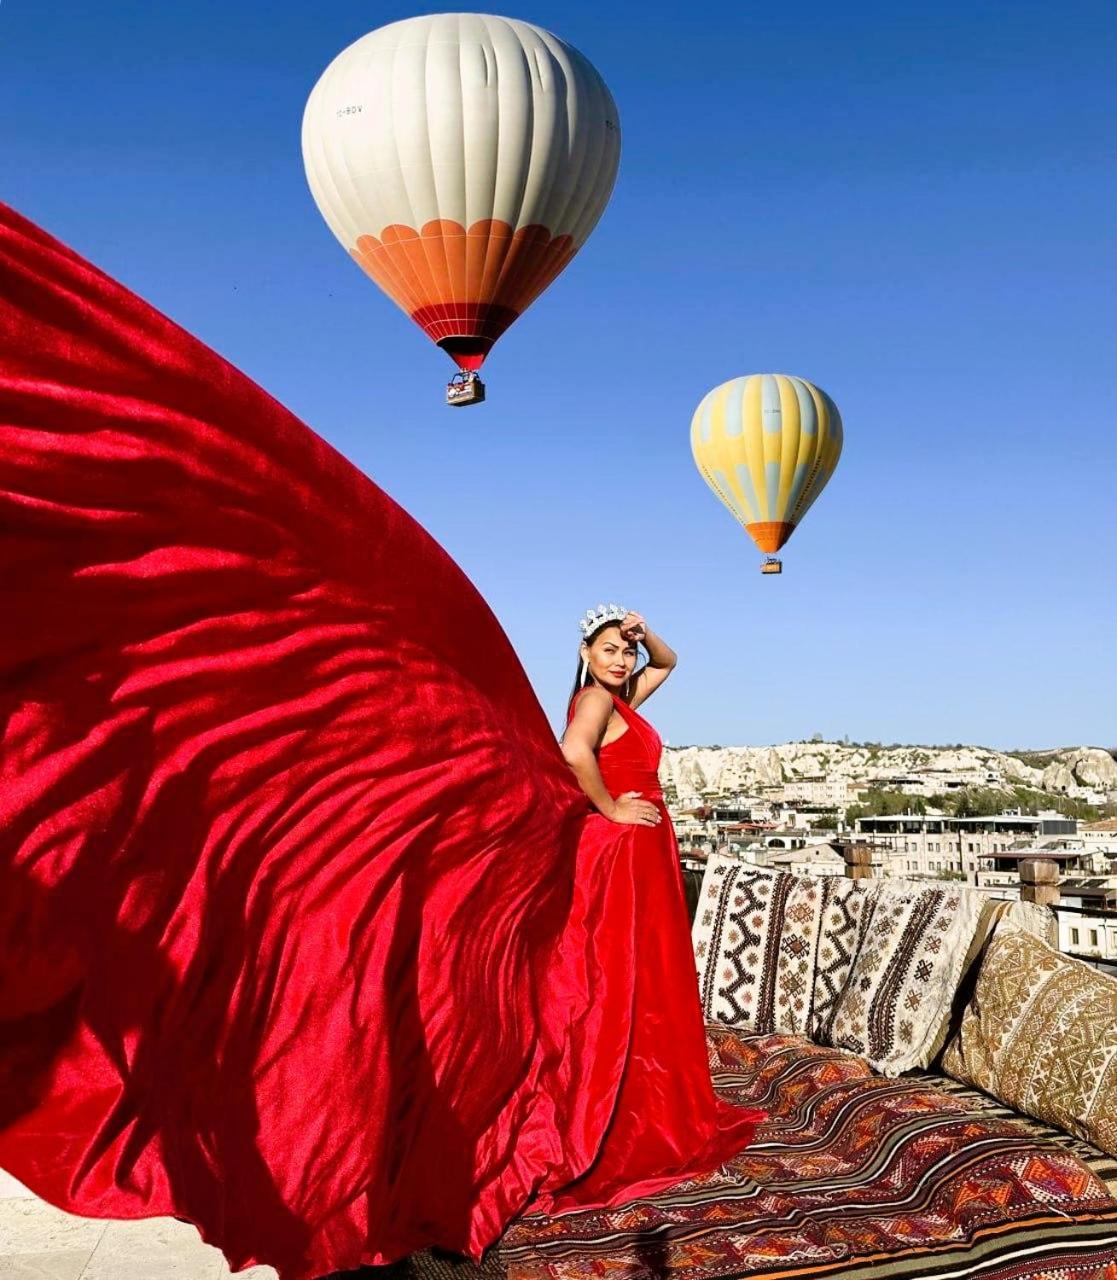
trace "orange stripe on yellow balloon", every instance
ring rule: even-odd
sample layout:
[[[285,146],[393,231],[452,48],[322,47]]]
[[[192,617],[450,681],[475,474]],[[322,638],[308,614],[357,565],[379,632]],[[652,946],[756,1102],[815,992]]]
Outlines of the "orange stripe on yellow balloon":
[[[744,527],[759,549],[767,554],[774,554],[780,550],[794,531],[795,526],[788,522],[753,522]]]

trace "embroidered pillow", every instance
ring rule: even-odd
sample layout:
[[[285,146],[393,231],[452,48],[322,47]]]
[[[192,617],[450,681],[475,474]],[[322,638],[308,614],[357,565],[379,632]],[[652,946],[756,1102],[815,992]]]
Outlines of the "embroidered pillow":
[[[825,1044],[838,1002],[847,984],[853,961],[858,949],[862,926],[867,914],[866,906],[871,901],[879,882],[850,880],[842,876],[830,876],[822,880],[822,903],[813,982],[812,1010],[809,1028],[810,1038]]]
[[[940,1049],[931,1065],[938,1065],[948,1043],[956,1035],[973,995],[984,952],[998,924],[1003,920],[1010,920],[1042,940],[1057,944],[1058,928],[1056,916],[1048,907],[1018,900],[993,899],[982,896],[979,919],[964,960],[957,989],[952,1000],[949,1018],[941,1036]]]
[[[774,872],[714,855],[708,860],[692,934],[704,1017],[709,1022],[720,1022],[762,1033],[809,1034],[814,984],[815,961],[823,896],[823,880],[798,877],[785,872]]]
[[[937,887],[893,886],[881,881],[876,887],[846,987],[839,998],[830,1028],[829,1043],[864,1056],[874,1068],[889,1076],[929,1065],[942,1045],[964,962],[981,914],[981,895],[962,886]]]
[[[943,1055],[943,1068],[949,1075],[984,1090],[1008,1106],[1059,1127],[1117,1156],[1117,980],[1063,955],[1008,919],[999,924],[982,960],[973,998],[963,1017],[962,1026]]]

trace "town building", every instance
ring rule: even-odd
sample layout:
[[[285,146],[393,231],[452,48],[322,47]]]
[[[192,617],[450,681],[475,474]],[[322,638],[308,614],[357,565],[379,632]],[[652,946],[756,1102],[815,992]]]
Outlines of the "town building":
[[[1084,848],[1092,854],[1096,855],[1095,866],[1104,865],[1104,861],[1111,861],[1115,871],[1117,868],[1117,818],[1107,818],[1101,820],[1080,825],[1079,834]]]
[[[775,787],[764,788],[774,800],[782,804],[814,809],[844,809],[859,800],[870,784],[863,782],[856,782],[844,777],[829,777],[822,774],[798,778]]]
[[[1060,901],[1057,909],[1059,921],[1060,950],[1087,960],[1104,960],[1117,963],[1117,875],[1101,878],[1062,879],[1060,886]]]
[[[844,876],[846,872],[846,861],[839,847],[827,841],[788,849],[767,849],[761,856],[763,865],[773,870],[786,871],[799,876]]]
[[[1077,820],[1054,814],[1028,815],[1010,812],[988,817],[954,817],[912,814],[859,818],[855,830],[891,852],[889,873],[904,876],[932,876],[948,873],[962,874],[970,883],[976,883],[981,859],[1023,845],[1035,845],[1041,838],[1077,834]]]
[[[921,767],[917,772],[899,773],[895,771],[879,772],[870,776],[867,785],[878,790],[890,790],[927,798],[959,791],[969,787],[999,787],[1005,785],[1001,774],[985,770],[973,770],[965,772],[957,772]]]

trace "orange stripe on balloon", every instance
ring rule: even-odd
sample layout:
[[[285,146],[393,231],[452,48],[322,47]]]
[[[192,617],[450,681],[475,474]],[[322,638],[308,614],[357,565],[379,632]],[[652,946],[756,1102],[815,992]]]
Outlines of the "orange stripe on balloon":
[[[492,342],[552,282],[574,255],[575,247],[570,235],[554,236],[543,226],[533,225],[514,231],[508,222],[482,219],[468,228],[449,220],[433,220],[418,230],[402,224],[392,224],[378,236],[361,235],[351,253],[363,270],[437,342],[455,338],[479,338]]]
[[[794,530],[795,525],[789,522],[753,522],[745,525],[746,530],[761,551],[770,554],[776,553],[787,542]]]
[[[355,249],[351,251],[357,262],[383,291],[405,310],[409,312],[427,301],[420,281],[416,279],[406,259],[398,252],[385,253],[383,241],[371,235],[363,235],[357,240]],[[388,228],[385,234],[389,235],[396,229]]]

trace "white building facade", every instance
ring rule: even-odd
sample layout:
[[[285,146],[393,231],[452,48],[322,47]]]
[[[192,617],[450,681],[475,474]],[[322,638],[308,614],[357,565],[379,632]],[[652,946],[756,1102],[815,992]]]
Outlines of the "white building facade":
[[[856,833],[887,852],[886,868],[890,875],[939,876],[949,873],[962,876],[971,883],[977,883],[982,859],[1024,845],[1035,845],[1045,838],[1076,834],[1077,820],[1064,818],[1057,814],[1032,816],[1016,813],[1007,813],[989,817],[959,818],[913,814],[860,818],[856,824]]]

